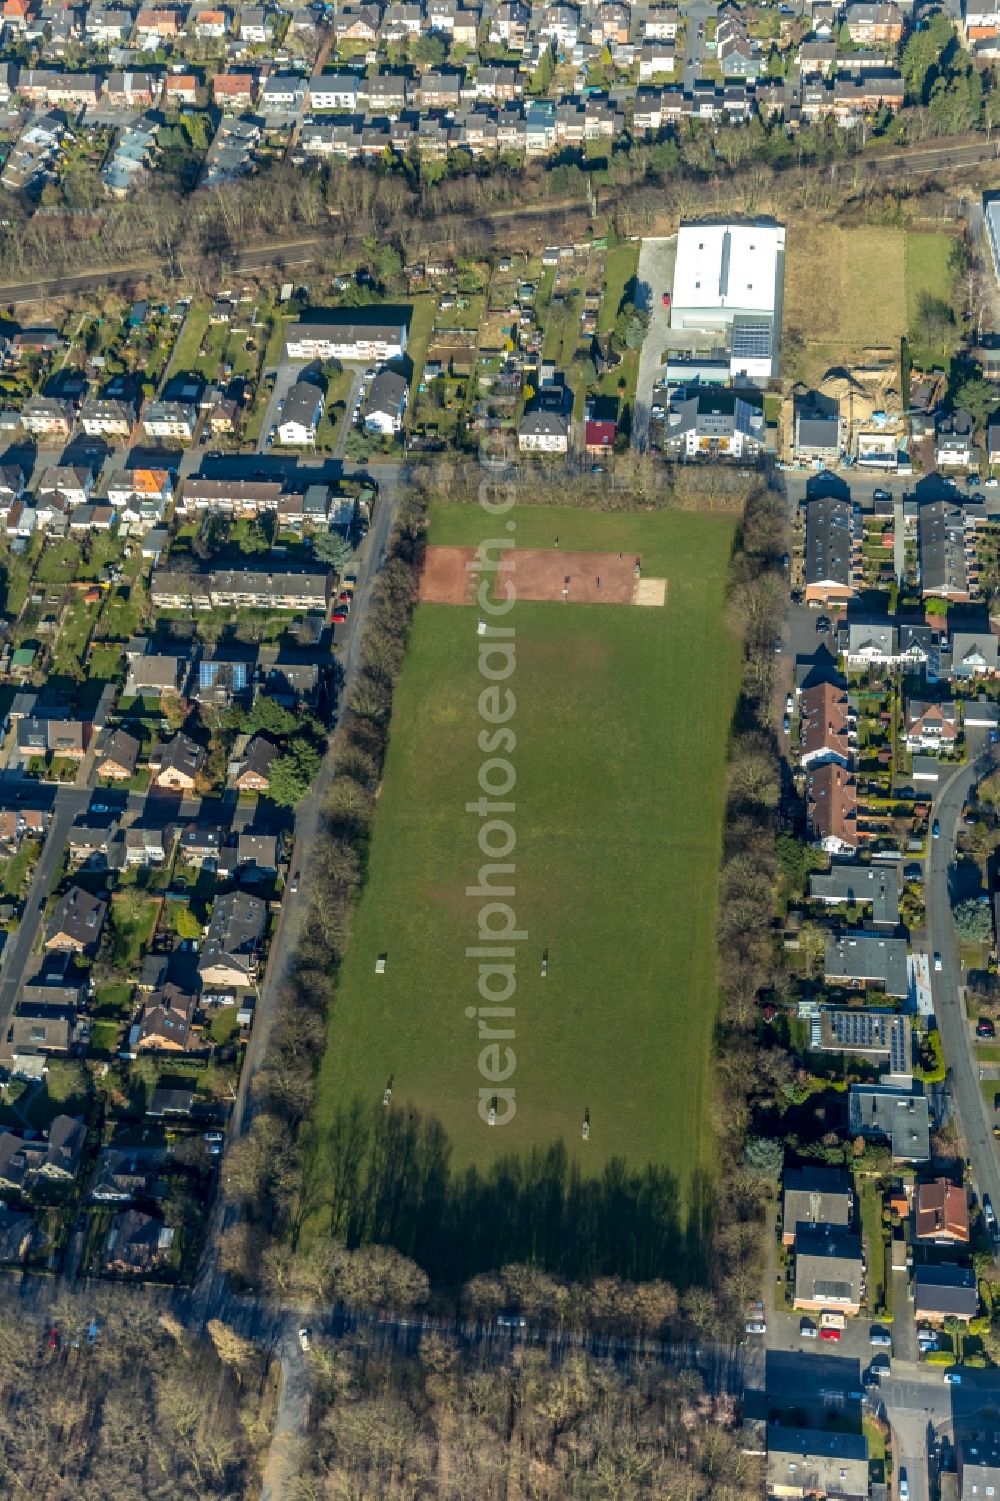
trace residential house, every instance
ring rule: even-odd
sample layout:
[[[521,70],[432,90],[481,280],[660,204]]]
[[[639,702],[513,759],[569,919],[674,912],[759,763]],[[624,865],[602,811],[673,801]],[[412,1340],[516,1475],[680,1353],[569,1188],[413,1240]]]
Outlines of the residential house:
[[[76,1178],[86,1139],[87,1129],[84,1121],[65,1115],[56,1115],[49,1128],[45,1156],[38,1169],[39,1175],[52,1182],[69,1182]]]
[[[935,447],[935,461],[939,468],[968,468],[973,460],[975,419],[965,409],[957,409],[938,420]]]
[[[953,702],[931,703],[911,699],[906,704],[904,722],[904,732],[907,749],[911,751],[953,751],[959,735],[958,708]]]
[[[826,941],[824,972],[827,983],[851,989],[876,990],[900,999],[908,998],[910,991],[909,965],[906,939],[888,936],[882,933],[847,928],[842,934],[829,934]]]
[[[278,841],[275,835],[250,832],[243,832],[238,836],[236,856],[237,866],[241,868],[249,867],[261,875],[271,875],[277,872],[278,864]]]
[[[822,604],[848,601],[855,593],[860,573],[861,543],[853,506],[850,501],[832,496],[824,496],[808,502],[805,507],[804,595],[807,602],[817,601]]]
[[[897,627],[885,621],[862,622],[853,621],[848,624],[846,632],[846,651],[847,665],[851,669],[868,671],[876,667],[894,666],[897,660],[899,641]]]
[[[16,1063],[25,1059],[35,1059],[42,1055],[68,1055],[74,1036],[76,1013],[72,1008],[51,1004],[41,1006],[22,1002],[13,1016],[7,1035],[4,1056]]]
[[[960,1501],[993,1501],[1000,1496],[1000,1436],[988,1430],[963,1439],[957,1446],[958,1476],[960,1483]]]
[[[834,761],[843,766],[848,766],[855,742],[854,717],[845,689],[832,682],[823,682],[802,692],[799,702],[800,712],[800,756],[803,767],[815,766]]]
[[[197,409],[188,403],[168,400],[152,400],[147,403],[142,420],[144,431],[148,437],[184,442],[189,442],[193,439],[197,423]]]
[[[795,1277],[793,1307],[816,1312],[832,1308],[850,1315],[857,1315],[864,1297],[864,1265],[861,1240],[859,1234],[827,1224],[798,1224],[795,1230]]]
[[[942,1265],[916,1265],[913,1274],[913,1292],[914,1316],[918,1323],[942,1324],[949,1319],[955,1319],[967,1324],[979,1313],[979,1298],[975,1272],[970,1268],[942,1263]]]
[[[931,1182],[919,1184],[916,1191],[915,1232],[918,1241],[955,1244],[968,1244],[970,1237],[968,1194],[966,1188],[945,1178],[938,1178]]]
[[[71,826],[68,837],[68,852],[71,860],[78,863],[101,859],[106,863],[119,827],[119,816],[114,813],[94,813],[86,811],[79,814]]]
[[[126,651],[128,670],[125,691],[126,698],[145,697],[159,697],[166,693],[174,694],[179,692],[186,674],[188,665],[186,657],[151,650],[151,643],[148,638],[140,637]]]
[[[322,417],[324,401],[322,390],[313,383],[298,380],[289,388],[277,428],[278,443],[288,446],[314,446],[318,427]]]
[[[122,729],[117,729],[107,737],[102,752],[97,756],[96,769],[98,778],[117,781],[129,781],[135,776],[141,749],[140,741]]]
[[[810,1043],[814,1049],[879,1062],[886,1059],[893,1073],[908,1073],[912,1066],[912,1030],[907,1016],[897,1014],[887,1008],[823,1005],[819,1017],[819,1037],[817,1042],[814,1031]]]
[[[402,357],[406,350],[411,309],[386,306],[366,308],[314,311],[312,315],[289,327],[285,348],[286,358],[295,361],[335,359],[379,364]]]
[[[258,734],[253,736],[249,743],[242,763],[236,777],[236,785],[241,792],[266,792],[270,784],[270,772],[274,762],[280,755],[279,748],[264,736]]]
[[[84,401],[79,418],[84,431],[89,436],[107,436],[126,440],[130,437],[136,418],[135,405],[127,400],[92,397]]]
[[[45,949],[83,953],[93,953],[99,941],[107,911],[107,902],[77,886],[71,886],[59,900],[46,926],[44,945]]]
[[[918,525],[921,590],[924,597],[937,597],[964,602],[971,600],[973,589],[970,573],[970,559],[974,545],[968,534],[963,506],[942,500],[925,503],[920,507]]]
[[[265,902],[242,891],[234,891],[217,897],[213,905],[210,925],[199,956],[199,971],[204,989],[246,988],[254,983],[259,955],[267,926],[267,907]]]
[[[67,507],[72,508],[86,504],[90,499],[95,477],[89,466],[75,465],[46,466],[42,472],[36,488],[36,504],[40,506],[53,495],[61,496]]]
[[[26,431],[33,437],[58,438],[69,438],[75,422],[75,408],[71,402],[58,398],[33,394],[26,399],[21,410],[21,420]]]
[[[518,448],[522,452],[552,454],[569,452],[569,421],[562,412],[543,408],[537,408],[524,414],[518,432]]]
[[[885,1083],[872,1084],[853,1084],[849,1090],[848,1108],[848,1134],[889,1143],[894,1160],[917,1163],[928,1161],[930,1154],[930,1118],[927,1098],[908,1089]]]
[[[839,461],[841,449],[839,408],[825,413],[804,405],[795,409],[794,448],[795,457],[800,461],[825,467],[834,467]]]
[[[364,407],[363,418],[365,431],[387,437],[391,437],[400,432],[408,398],[408,384],[403,374],[384,368],[376,376],[372,384]]]
[[[833,1501],[867,1501],[870,1496],[868,1442],[865,1434],[818,1429],[800,1429],[770,1423],[767,1428],[767,1450],[766,1483],[768,1498],[807,1498],[811,1501],[829,1497]]]
[[[172,841],[173,826],[159,827],[155,825],[133,824],[123,832],[123,864],[126,869],[144,869],[161,867],[166,861]]]
[[[79,761],[83,759],[91,738],[92,727],[88,722],[76,719],[60,719],[53,717],[45,721],[46,731],[46,748],[48,753],[55,758]]]
[[[902,38],[904,24],[903,13],[897,5],[880,0],[854,0],[846,6],[845,19],[852,43],[861,46],[867,46],[883,44],[897,45]]]
[[[215,104],[225,114],[239,114],[252,108],[256,89],[256,78],[252,72],[222,72],[214,75],[212,79],[212,91]]]
[[[152,1164],[159,1155],[142,1148],[119,1148],[112,1144],[101,1149],[89,1194],[90,1199],[97,1203],[130,1203],[137,1199],[149,1198],[152,1194],[153,1180]]]
[[[278,569],[277,560],[272,560],[271,571],[247,569],[237,570],[211,570],[206,574],[160,567],[154,570],[151,582],[151,596],[154,606],[162,608],[198,609],[223,608],[278,610],[292,612],[325,612],[330,603],[333,574],[324,570],[287,568]]]
[[[228,830],[217,824],[203,824],[191,822],[182,830],[179,843],[180,857],[183,863],[195,868],[216,865],[226,840]]]
[[[842,906],[871,907],[871,920],[874,926],[895,927],[899,921],[900,872],[897,865],[853,862],[834,862],[828,872],[813,872],[810,877],[809,899],[829,905]]]
[[[197,1005],[196,998],[176,985],[168,983],[145,1002],[135,1029],[132,1045],[137,1052],[189,1052],[197,1042],[193,1026]]]
[[[157,770],[153,780],[156,786],[176,791],[189,792],[194,790],[199,775],[206,761],[206,754],[203,748],[182,732],[178,732],[162,749]]]
[[[857,788],[854,773],[834,761],[815,766],[807,775],[807,799],[809,824],[814,841],[830,854],[852,853],[858,848],[860,837],[857,825]]]
[[[108,1231],[101,1257],[102,1271],[113,1274],[143,1276],[154,1274],[170,1266],[174,1235],[174,1231],[160,1220],[133,1209],[127,1209],[115,1216]]]
[[[785,1168],[783,1181],[782,1240],[787,1245],[794,1245],[797,1229],[801,1226],[812,1227],[824,1225],[843,1230],[849,1229],[853,1219],[854,1197],[850,1176],[842,1169],[821,1167]]]
[[[980,632],[955,631],[951,638],[951,677],[963,680],[981,676],[995,677],[998,670],[998,639],[987,629]]]

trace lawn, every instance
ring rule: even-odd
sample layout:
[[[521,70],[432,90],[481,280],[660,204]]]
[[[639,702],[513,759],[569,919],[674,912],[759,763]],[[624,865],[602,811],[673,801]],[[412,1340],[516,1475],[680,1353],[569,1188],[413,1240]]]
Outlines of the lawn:
[[[168,374],[175,375],[194,370],[198,367],[199,352],[203,338],[208,327],[210,305],[207,299],[195,299],[189,308],[180,333],[175,344],[168,368]]]
[[[954,278],[949,262],[954,240],[945,233],[907,233],[906,238],[906,281],[908,326],[913,329],[922,293],[928,293],[947,302],[952,302]],[[945,363],[947,358],[947,350],[915,348],[913,352],[914,362],[922,367]]]
[[[626,288],[635,277],[637,272],[640,244],[637,240],[625,242],[610,249],[606,258],[604,295],[598,315],[598,332],[603,335],[613,330]]]
[[[886,1285],[885,1272],[885,1240],[882,1223],[882,1201],[879,1185],[871,1179],[861,1177],[859,1186],[862,1230],[868,1241],[868,1305],[873,1315],[885,1306]]]
[[[734,526],[728,518],[677,513],[612,515],[547,507],[516,510],[518,545],[562,547],[643,554],[646,573],[669,578],[666,609],[520,603],[516,607],[516,868],[514,908],[526,938],[517,953],[515,1119],[494,1131],[480,1117],[479,1041],[465,1010],[477,1001],[476,971],[465,950],[476,942],[479,900],[467,896],[483,863],[467,801],[477,796],[480,675],[477,671],[475,614],[464,608],[423,605],[418,609],[396,700],[393,735],[375,822],[367,888],[355,918],[322,1067],[316,1127],[321,1158],[337,1112],[354,1098],[375,1103],[392,1075],[394,1103],[439,1118],[447,1132],[452,1168],[490,1168],[499,1158],[560,1142],[585,1178],[604,1172],[615,1157],[641,1173],[647,1163],[675,1174],[683,1207],[695,1173],[711,1174],[715,1149],[707,1119],[716,997],[716,906],[728,735],[738,675],[738,644],[724,625],[724,588]],[[433,512],[433,541],[472,544],[500,526],[472,507],[447,506]],[[387,972],[376,977],[375,958],[387,950]],[[582,1141],[583,1111],[590,1111],[591,1138]],[[539,974],[542,952],[548,952],[548,978]]]
[[[427,351],[434,325],[436,310],[436,299],[428,295],[421,295],[413,298],[411,319],[407,340],[407,356],[412,364],[412,385],[417,388],[423,376],[423,369],[426,359]]]

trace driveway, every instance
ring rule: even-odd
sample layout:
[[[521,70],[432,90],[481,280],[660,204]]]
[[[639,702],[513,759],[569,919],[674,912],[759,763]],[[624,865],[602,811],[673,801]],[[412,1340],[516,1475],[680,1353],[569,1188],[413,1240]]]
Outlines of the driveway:
[[[632,445],[638,451],[644,451],[648,444],[650,418],[654,386],[660,375],[664,356],[670,344],[670,308],[663,305],[663,292],[672,292],[677,243],[677,236],[660,238],[646,238],[642,241],[638,265],[636,299],[637,306],[649,313],[650,321],[640,354],[632,427]]]
[[[284,401],[288,391],[298,378],[305,366],[305,362],[294,362],[282,359],[277,369],[274,386],[262,422],[257,443],[257,453],[262,454],[269,451],[267,439],[278,420],[278,403]]]
[[[701,75],[706,52],[704,32],[699,37],[699,26],[704,28],[709,20],[716,18],[717,6],[709,0],[693,0],[684,11],[687,30],[685,43],[683,85],[688,90]]]

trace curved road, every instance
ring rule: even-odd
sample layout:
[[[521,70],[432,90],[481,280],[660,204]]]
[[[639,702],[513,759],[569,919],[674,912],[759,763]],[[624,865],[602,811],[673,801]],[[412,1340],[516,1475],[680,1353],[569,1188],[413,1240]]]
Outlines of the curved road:
[[[933,802],[934,813],[940,824],[940,838],[931,841],[927,886],[927,925],[928,947],[941,954],[942,970],[931,974],[935,1013],[950,1074],[951,1099],[959,1117],[970,1163],[972,1178],[980,1198],[986,1192],[995,1206],[1000,1206],[1000,1175],[990,1121],[979,1084],[978,1069],[960,988],[962,975],[951,907],[950,880],[959,820],[971,787],[984,770],[981,760],[982,736],[970,737],[970,762],[955,771]]]

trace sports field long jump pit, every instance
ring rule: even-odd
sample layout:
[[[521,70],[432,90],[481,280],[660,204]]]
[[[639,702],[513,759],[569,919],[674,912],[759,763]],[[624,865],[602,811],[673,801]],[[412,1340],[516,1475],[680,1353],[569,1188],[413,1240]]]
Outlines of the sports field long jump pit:
[[[641,556],[630,552],[569,551],[556,547],[503,550],[496,573],[498,596],[502,598],[509,582],[513,587],[516,598],[527,602],[553,602],[628,605],[663,606],[666,599],[666,579],[643,577]],[[478,577],[475,550],[467,547],[430,546],[426,549],[420,585],[420,602],[465,605],[474,603]]]

